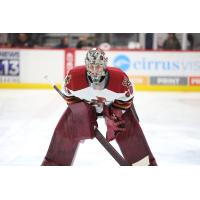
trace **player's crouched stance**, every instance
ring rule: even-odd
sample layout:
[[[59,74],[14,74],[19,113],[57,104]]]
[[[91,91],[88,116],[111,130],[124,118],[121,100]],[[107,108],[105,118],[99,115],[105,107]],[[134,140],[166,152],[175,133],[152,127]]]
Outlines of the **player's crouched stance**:
[[[79,142],[85,139],[91,139],[95,137],[95,127],[98,127],[97,120],[98,117],[104,117],[107,126],[106,141],[116,140],[124,157],[130,165],[148,165],[153,166],[157,165],[154,157],[149,147],[139,123],[139,122],[133,103],[133,90],[132,85],[127,76],[124,72],[117,68],[107,66],[107,58],[102,50],[98,48],[93,48],[87,52],[84,66],[74,67],[68,74],[65,80],[65,84],[64,89],[68,106],[58,123],[56,127],[48,150],[42,165],[45,166],[67,166],[72,165]]]

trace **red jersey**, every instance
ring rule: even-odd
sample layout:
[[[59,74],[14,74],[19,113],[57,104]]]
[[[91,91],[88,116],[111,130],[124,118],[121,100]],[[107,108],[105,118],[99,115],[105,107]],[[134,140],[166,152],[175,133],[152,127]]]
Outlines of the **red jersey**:
[[[121,70],[117,68],[113,67],[106,67],[107,79],[106,83],[104,87],[100,89],[95,89],[91,86],[87,76],[86,66],[78,66],[80,67],[76,67],[69,71],[69,72],[65,79],[64,92],[65,90],[66,99],[68,103],[69,104],[77,102],[84,100],[90,103],[97,102],[105,103],[107,105],[111,104],[114,108],[115,107],[122,109],[128,109],[130,106],[132,102],[133,98],[133,88],[131,83],[129,80],[128,76]]]

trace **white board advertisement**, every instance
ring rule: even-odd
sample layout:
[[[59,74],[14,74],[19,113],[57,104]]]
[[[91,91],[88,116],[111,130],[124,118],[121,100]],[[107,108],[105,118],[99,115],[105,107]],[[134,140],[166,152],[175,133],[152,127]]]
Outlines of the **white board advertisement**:
[[[0,83],[35,83],[39,84],[48,82],[44,78],[45,75],[48,75],[53,82],[59,82],[59,84],[64,77],[64,70],[65,54],[64,50],[59,50],[37,49],[0,49]]]
[[[200,52],[196,51],[192,52],[193,51],[107,51],[106,53],[108,57],[108,65],[111,66],[117,67],[121,69],[131,77],[135,77],[136,83],[138,84],[161,85],[189,85],[187,84],[194,85],[199,85],[200,77]],[[84,64],[84,58],[87,51],[82,51],[78,50],[80,51],[76,51],[76,65],[80,65]]]

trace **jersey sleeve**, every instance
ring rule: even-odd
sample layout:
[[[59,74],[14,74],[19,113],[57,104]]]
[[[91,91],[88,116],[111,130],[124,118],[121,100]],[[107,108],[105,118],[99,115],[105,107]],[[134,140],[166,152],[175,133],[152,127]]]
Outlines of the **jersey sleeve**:
[[[133,86],[128,77],[124,72],[123,75],[120,81],[121,87],[121,93],[120,91],[121,95],[117,98],[115,99],[111,105],[112,107],[124,110],[126,110],[130,108],[133,101],[134,94],[133,90]]]

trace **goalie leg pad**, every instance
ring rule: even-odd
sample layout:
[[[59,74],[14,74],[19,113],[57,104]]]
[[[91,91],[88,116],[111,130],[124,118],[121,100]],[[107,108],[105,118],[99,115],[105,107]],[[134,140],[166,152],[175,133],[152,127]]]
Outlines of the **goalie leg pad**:
[[[150,149],[142,130],[137,119],[135,117],[131,109],[128,109],[124,115],[125,124],[126,130],[123,134],[119,134],[117,138],[116,139],[119,146],[121,150],[123,155],[127,161],[133,165],[136,163],[146,165],[156,166],[157,164],[155,159]],[[147,160],[148,157],[148,162]]]
[[[83,102],[79,102],[81,103],[76,103],[69,106],[60,119],[54,131],[49,148],[46,155],[45,159],[42,164],[43,166],[52,165],[72,165],[73,160],[80,140],[88,139],[92,139],[94,136],[94,126],[97,125],[95,108]]]

